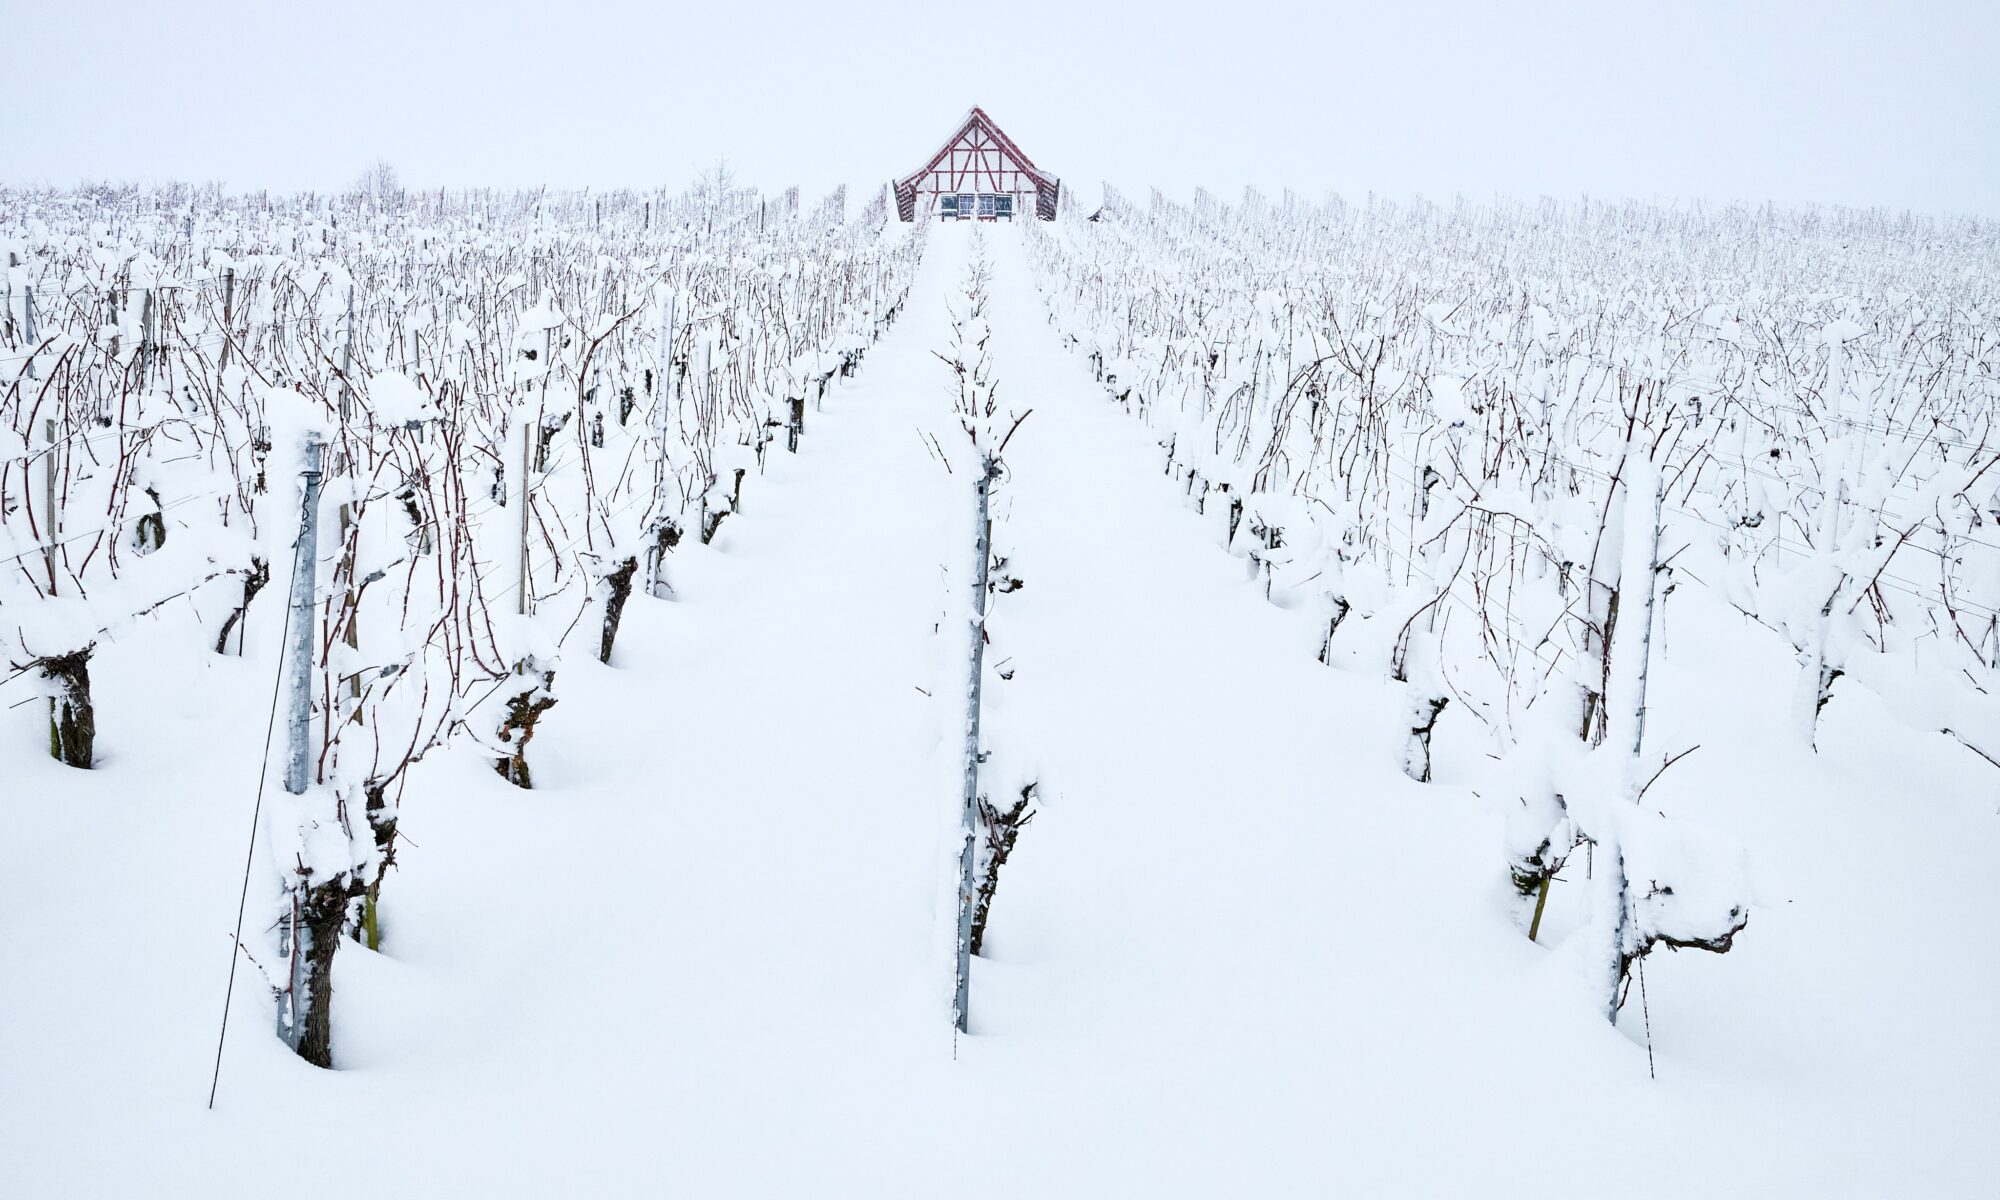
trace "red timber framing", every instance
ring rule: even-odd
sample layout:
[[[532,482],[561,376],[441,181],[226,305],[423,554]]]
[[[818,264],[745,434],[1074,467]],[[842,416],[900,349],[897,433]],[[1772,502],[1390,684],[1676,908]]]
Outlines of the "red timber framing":
[[[1032,199],[1035,215],[1042,220],[1054,220],[1060,192],[1060,180],[1039,170],[981,108],[974,106],[959,129],[924,167],[894,184],[900,219],[914,221],[921,206],[927,216],[991,219],[1023,210]],[[960,206],[970,204],[972,212],[958,212]]]

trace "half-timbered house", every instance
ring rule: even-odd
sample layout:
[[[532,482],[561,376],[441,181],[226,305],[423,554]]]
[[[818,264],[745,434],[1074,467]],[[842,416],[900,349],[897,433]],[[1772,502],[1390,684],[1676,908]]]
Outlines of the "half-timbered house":
[[[894,188],[901,220],[908,221],[919,218],[1009,220],[1029,212],[1043,220],[1055,219],[1060,187],[1059,179],[1040,170],[981,108],[974,106],[957,132],[920,169],[895,183]]]

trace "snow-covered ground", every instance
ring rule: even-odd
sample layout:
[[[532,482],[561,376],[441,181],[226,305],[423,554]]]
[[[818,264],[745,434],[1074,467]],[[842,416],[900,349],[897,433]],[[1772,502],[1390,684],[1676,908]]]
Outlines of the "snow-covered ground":
[[[1751,924],[1730,955],[1653,955],[1645,1002],[1608,1027],[1564,938],[1578,919],[1560,884],[1539,946],[1513,924],[1501,855],[1503,811],[1476,738],[1439,727],[1437,783],[1415,784],[1397,766],[1399,695],[1380,678],[1315,662],[1321,628],[1268,602],[1167,477],[1147,431],[1113,407],[1049,324],[1015,229],[935,230],[903,321],[809,421],[801,455],[778,454],[714,544],[676,550],[674,601],[633,600],[612,666],[568,663],[560,704],[536,739],[537,791],[510,788],[474,748],[424,762],[407,792],[399,866],[384,890],[384,951],[337,958],[336,1072],[308,1068],[271,1036],[269,997],[252,970],[239,980],[216,1111],[204,1110],[274,658],[208,656],[194,637],[111,644],[100,653],[100,769],[85,774],[50,762],[39,704],[5,712],[0,747],[0,1192],[10,1196],[237,1196],[295,1187],[307,1155],[340,1164],[312,1185],[374,1195],[1980,1196],[2000,1170],[2000,1031],[1993,1023],[2000,793],[1970,754],[1940,761],[1858,689],[1829,705],[1816,755],[1785,734],[1788,648],[1695,588],[1667,602],[1648,733],[1700,747],[1645,798],[1745,845],[1755,877]],[[987,947],[971,978],[971,1034],[953,1039],[947,1007],[957,739],[949,585],[969,554],[970,486],[926,442],[960,437],[939,358],[975,237],[993,262],[992,347],[1002,396],[1032,413],[1015,436],[994,505],[1024,588],[998,603],[992,627],[1016,674],[988,692],[1000,749],[1039,764],[1044,803],[1003,874]]]

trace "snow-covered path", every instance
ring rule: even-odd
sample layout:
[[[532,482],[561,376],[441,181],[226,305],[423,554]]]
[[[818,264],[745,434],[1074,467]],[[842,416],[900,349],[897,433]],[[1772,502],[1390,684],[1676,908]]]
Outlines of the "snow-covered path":
[[[1425,1183],[1422,1160],[1441,1120],[1457,1126],[1469,1162],[1500,1153],[1523,1131],[1491,1118],[1513,1071],[1532,1071],[1534,1050],[1493,1045],[1489,1025],[1462,1020],[1465,976],[1517,975],[1535,953],[1504,929],[1491,895],[1490,825],[1457,794],[1428,795],[1393,767],[1395,696],[1381,682],[1330,671],[1315,662],[1313,631],[1270,605],[1163,474],[1158,448],[1113,405],[1050,329],[1017,240],[1003,232],[987,239],[996,274],[993,319],[1002,390],[1035,411],[1015,438],[997,508],[1026,589],[999,602],[995,634],[1020,665],[1000,699],[1046,774],[1048,799],[1003,882],[988,961],[975,976],[976,1064],[1067,1082],[1046,1098],[1038,1135],[1087,1160],[1107,1153],[1148,1188],[1202,1193],[1282,1190],[1303,1177],[1376,1192],[1458,1186],[1462,1164]],[[1485,1000],[1539,1026],[1527,994]],[[1141,1153],[1165,1141],[1186,1152],[1176,1160]]]
[[[29,916],[0,947],[46,998],[10,1004],[2,1049],[40,1084],[0,1128],[10,1195],[251,1195],[296,1162],[301,1130],[346,1154],[369,1195],[1572,1195],[1798,1195],[1954,1192],[1926,1149],[1978,1136],[1981,1113],[1939,1103],[1922,1122],[1870,1114],[1868,1070],[1816,1062],[1813,1012],[1794,1035],[1769,1015],[1731,1025],[1714,1019],[1791,980],[1780,947],[1827,934],[1763,912],[1742,954],[1683,966],[1667,1004],[1700,1005],[1714,1042],[1683,1039],[1655,1085],[1633,1038],[1596,1018],[1563,956],[1522,939],[1501,904],[1497,808],[1450,784],[1415,786],[1393,767],[1395,693],[1381,680],[1317,665],[1311,628],[1265,601],[1166,478],[1142,428],[1116,411],[1049,328],[1015,229],[935,229],[907,315],[810,420],[801,455],[775,450],[714,545],[676,551],[674,603],[634,600],[612,668],[570,657],[535,745],[538,791],[513,791],[470,751],[426,764],[406,798],[401,870],[387,884],[385,953],[342,952],[336,974],[339,1073],[313,1072],[278,1046],[255,978],[239,989],[218,1114],[201,1111],[254,754],[262,668],[229,661],[196,670],[200,738],[242,747],[209,779],[170,744],[119,747],[92,785],[144,773],[158,786],[99,830],[85,818],[122,803],[109,791],[35,818]],[[996,748],[1040,763],[1045,803],[1006,870],[972,992],[972,1036],[950,1037],[948,920],[939,885],[953,862],[957,713],[944,692],[961,637],[940,615],[970,532],[968,485],[928,450],[920,431],[950,437],[945,308],[978,238],[994,265],[993,343],[1002,395],[1033,412],[1012,442],[995,509],[1024,588],[997,603],[992,633],[1017,674],[989,691]],[[128,910],[159,861],[197,881],[173,908]],[[130,975],[147,980],[154,1001],[121,1023],[108,997]]]

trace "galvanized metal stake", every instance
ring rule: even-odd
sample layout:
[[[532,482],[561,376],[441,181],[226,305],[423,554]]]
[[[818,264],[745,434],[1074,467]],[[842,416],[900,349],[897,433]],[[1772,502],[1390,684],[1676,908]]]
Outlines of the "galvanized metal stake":
[[[37,334],[35,317],[34,292],[32,285],[24,286],[24,312],[26,341],[30,351],[26,366],[26,375],[31,381],[37,378],[33,354],[36,347]]]
[[[1642,612],[1644,623],[1641,630],[1638,673],[1636,680],[1636,703],[1632,734],[1631,753],[1635,766],[1642,752],[1644,727],[1647,708],[1646,698],[1650,663],[1650,654],[1660,560],[1665,484],[1664,474],[1656,472],[1654,493],[1651,498],[1650,515],[1652,533]]]
[[[654,494],[651,518],[658,523],[666,519],[667,503],[666,481],[670,467],[667,449],[672,420],[672,405],[677,393],[672,348],[678,294],[668,291],[664,298],[656,343],[654,401],[652,416],[652,434],[655,439]],[[656,526],[647,549],[647,593],[658,599],[666,599],[664,557]]]
[[[1629,598],[1632,586],[1642,587],[1639,618],[1638,662],[1630,711],[1632,722],[1626,800],[1635,803],[1642,788],[1639,780],[1640,756],[1642,752],[1651,638],[1656,601],[1664,488],[1663,476],[1655,472],[1653,494],[1645,511],[1651,521],[1650,542],[1645,579],[1637,582],[1621,577],[1620,584]],[[1630,898],[1630,884],[1621,843],[1616,841],[1615,825],[1604,889],[1615,898],[1612,903],[1616,913],[1609,973],[1608,1020],[1616,1026],[1620,1003],[1618,988],[1624,973],[1623,949],[1626,933],[1633,920]],[[1619,483],[1627,489],[1625,532],[1629,538],[1635,509],[1629,483]]]
[[[340,367],[339,412],[343,425],[351,419],[352,397],[351,379],[352,367],[354,318],[354,289],[350,287],[348,293],[345,320],[345,330]]]
[[[288,660],[288,757],[285,786],[289,793],[302,796],[309,785],[309,755],[311,704],[311,676],[317,565],[318,510],[322,478],[322,447],[318,433],[307,433],[304,448],[303,491],[300,526],[291,591],[291,643],[285,648]]]
[[[141,338],[139,350],[140,372],[140,382],[142,389],[148,381],[153,359],[152,347],[154,338],[154,289],[144,289],[143,296],[141,320]]]
[[[966,735],[957,943],[954,1019],[957,1030],[964,1033],[968,1027],[972,919],[976,898],[976,843],[978,819],[981,702],[991,528],[989,510],[990,486],[996,470],[992,454],[983,452],[980,475],[976,483],[977,521],[975,532],[976,560],[968,664]]]
[[[662,439],[660,448],[663,462],[665,448],[664,435],[670,427],[672,403],[676,396],[675,375],[673,369],[672,344],[677,304],[677,293],[668,292],[662,307],[656,354],[656,373],[659,381],[656,387],[655,426]]]
[[[520,415],[522,446],[520,493],[519,570],[517,584],[517,610],[520,616],[531,616],[530,590],[530,509],[532,488],[530,476],[533,468],[536,429],[530,425],[524,408]]]
[[[232,266],[226,270],[224,279],[225,291],[223,307],[224,334],[219,363],[219,372],[227,372],[233,340],[233,296],[235,288],[235,271]]]
[[[48,543],[44,553],[50,588],[50,597],[55,596],[58,585],[58,563],[56,506],[58,473],[55,450],[57,423],[52,417],[44,422],[45,446],[44,470],[45,498],[44,534]]]
[[[55,594],[57,583],[56,511],[57,477],[56,454],[56,420],[46,418],[44,426],[46,444],[44,465],[45,503],[44,534],[48,544],[45,553],[51,596]],[[36,317],[33,286],[24,286],[24,311],[25,331],[29,354],[26,364],[26,374],[30,381],[37,378],[34,357],[37,341]]]
[[[322,480],[322,447],[317,433],[307,433],[304,448],[302,508],[291,590],[290,641],[286,648],[288,688],[286,792],[302,796],[310,785],[311,679],[317,563],[317,516]],[[287,961],[287,987],[278,1004],[277,1033],[296,1052],[303,1034],[303,1016],[298,1007],[307,952],[306,934],[299,920],[299,898],[295,887],[289,890],[289,911],[280,918],[280,953]]]

